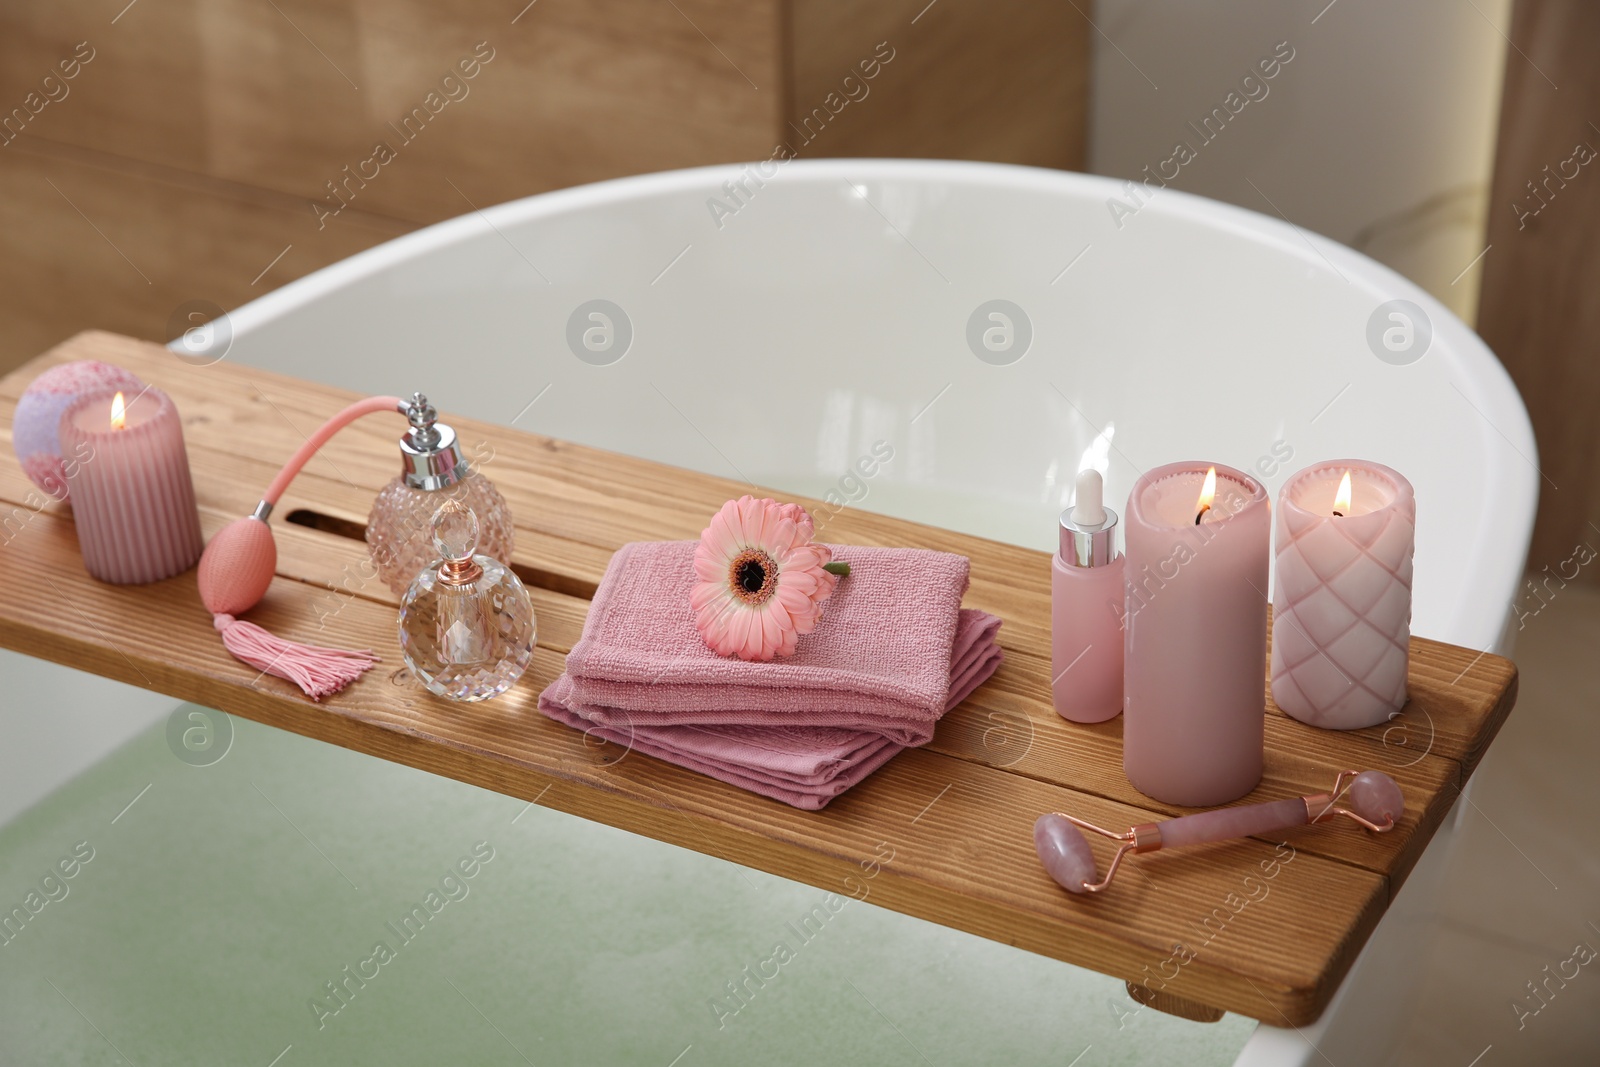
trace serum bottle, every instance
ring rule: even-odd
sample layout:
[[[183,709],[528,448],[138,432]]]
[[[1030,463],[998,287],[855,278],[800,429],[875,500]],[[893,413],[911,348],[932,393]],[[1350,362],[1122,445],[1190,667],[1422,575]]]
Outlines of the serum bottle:
[[[1075,503],[1060,515],[1059,549],[1052,563],[1052,689],[1056,711],[1071,722],[1096,723],[1114,718],[1123,708],[1123,653],[1124,556],[1115,549],[1117,514],[1103,506],[1103,478],[1092,468],[1078,474]]]

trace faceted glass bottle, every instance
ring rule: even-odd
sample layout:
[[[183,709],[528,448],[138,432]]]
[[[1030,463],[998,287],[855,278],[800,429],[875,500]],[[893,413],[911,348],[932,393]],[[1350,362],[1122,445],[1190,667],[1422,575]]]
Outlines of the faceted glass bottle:
[[[434,549],[431,523],[436,511],[447,500],[457,501],[477,515],[480,529],[478,551],[505,564],[511,560],[515,532],[509,507],[492,482],[467,466],[453,428],[436,421],[437,413],[422,393],[415,393],[407,409],[412,428],[400,442],[403,472],[382,489],[374,501],[366,531],[370,554],[379,576],[396,594],[403,594],[420,571],[438,556]]]
[[[496,559],[476,552],[480,524],[471,508],[453,499],[440,506],[431,520],[431,538],[438,558],[422,569],[404,595],[399,617],[400,645],[408,666],[431,692],[450,699],[470,702],[491,698],[508,690],[527,669],[536,640],[536,619],[530,595],[514,573]]]

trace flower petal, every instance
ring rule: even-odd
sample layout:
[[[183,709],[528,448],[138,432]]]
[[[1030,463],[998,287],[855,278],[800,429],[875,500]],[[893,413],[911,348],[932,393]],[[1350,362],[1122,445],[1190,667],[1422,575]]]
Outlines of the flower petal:
[[[817,575],[819,586],[818,590],[813,599],[819,603],[829,598],[835,592],[839,578],[839,576],[825,570],[820,570]]]
[[[761,638],[763,650],[766,654],[765,658],[771,658],[772,653],[781,646],[783,633],[785,628],[779,620],[776,612],[767,608],[759,612],[762,628]]]
[[[819,569],[800,567],[782,567],[779,574],[779,590],[787,587],[802,593],[809,597],[815,596],[821,585],[819,576],[828,573]]]
[[[812,568],[820,570],[822,566],[832,560],[831,550],[826,546],[808,542],[791,549],[781,561],[786,565],[801,568]]]
[[[692,607],[697,613],[718,600],[733,600],[731,594],[727,587],[726,582],[698,582],[691,590],[690,601]]]
[[[739,518],[739,533],[743,546],[752,547],[760,545],[760,533],[764,510],[763,502],[749,495],[740,498],[737,507]]]
[[[807,634],[813,631],[821,615],[820,609],[814,604],[809,604],[807,611],[794,615],[793,620],[796,632],[802,634]]]
[[[750,612],[741,606],[734,609],[730,612],[727,624],[727,631],[730,645],[735,649],[736,653],[741,654],[749,636]]]
[[[812,601],[808,593],[793,582],[786,583],[780,580],[774,599],[782,604],[793,616],[810,613],[812,606]]]
[[[764,539],[764,543],[774,558],[780,558],[796,544],[796,530],[794,522],[778,507],[768,508]]]
[[[793,628],[792,613],[775,595],[763,606],[763,610],[773,615],[780,627],[786,630]]]
[[[729,560],[716,558],[717,553],[708,549],[703,542],[696,551],[693,562],[697,579],[703,583],[715,583],[723,585],[728,584]]]
[[[702,532],[702,545],[707,547],[726,562],[731,560],[743,547],[742,538],[739,528],[739,514],[736,505],[730,501],[724,505],[712,519],[706,531]]]
[[[796,525],[798,541],[810,541],[814,536],[814,527],[812,518],[806,510],[797,504],[790,503],[779,506]]]
[[[793,542],[793,524],[773,510],[769,510],[764,521],[762,547],[776,559],[781,559]]]

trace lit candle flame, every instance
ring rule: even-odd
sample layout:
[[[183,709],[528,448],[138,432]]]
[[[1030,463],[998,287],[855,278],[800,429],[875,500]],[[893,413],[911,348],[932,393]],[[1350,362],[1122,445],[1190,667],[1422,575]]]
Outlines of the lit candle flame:
[[[112,401],[110,421],[112,430],[124,430],[126,420],[124,395],[119,390]]]
[[[1212,506],[1214,500],[1216,488],[1216,472],[1215,467],[1211,467],[1208,471],[1203,483],[1202,489],[1197,500],[1196,526],[1200,523],[1202,517]]]
[[[1347,470],[1344,474],[1337,490],[1334,503],[1333,514],[1342,517],[1350,512],[1352,497],[1352,485],[1351,472]]]

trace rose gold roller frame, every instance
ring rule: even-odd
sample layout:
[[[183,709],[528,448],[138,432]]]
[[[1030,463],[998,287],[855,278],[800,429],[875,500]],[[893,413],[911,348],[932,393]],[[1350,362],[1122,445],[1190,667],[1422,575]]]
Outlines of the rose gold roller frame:
[[[1052,812],[1081,829],[1090,831],[1121,843],[1103,879],[1096,883],[1083,882],[1081,892],[1098,893],[1110,885],[1126,855],[1154,852],[1165,847],[1161,827],[1187,819],[1203,818],[1216,812],[1210,812],[1168,820],[1135,825],[1125,832],[1118,833],[1063,812]],[[1286,823],[1282,828],[1326,822],[1338,816],[1348,817],[1369,831],[1381,834],[1392,830],[1397,822],[1392,815],[1384,823],[1377,823],[1348,808],[1336,806],[1337,801],[1360,772],[1345,769],[1338,774],[1330,792],[1303,796],[1297,800],[1304,806],[1304,820]],[[1285,803],[1283,801],[1247,807],[1266,807]],[[1240,809],[1217,809],[1222,812]]]

